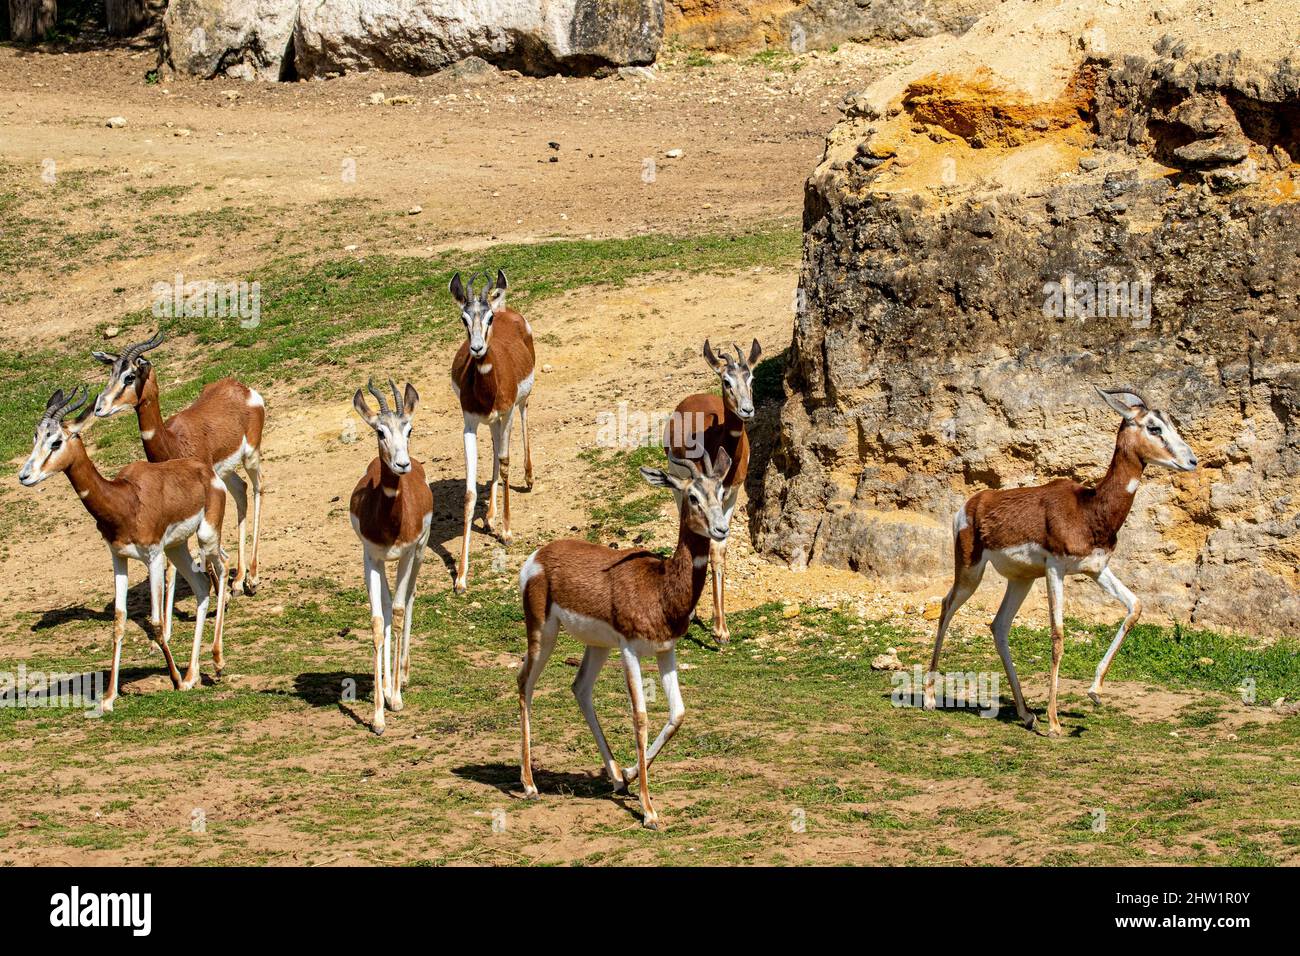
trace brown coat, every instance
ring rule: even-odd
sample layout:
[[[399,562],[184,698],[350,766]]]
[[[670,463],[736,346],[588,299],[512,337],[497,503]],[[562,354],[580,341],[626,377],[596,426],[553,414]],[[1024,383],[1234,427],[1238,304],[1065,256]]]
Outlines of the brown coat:
[[[153,463],[179,458],[193,458],[212,464],[224,461],[239,451],[245,438],[253,448],[259,448],[265,420],[265,407],[259,402],[250,403],[253,391],[233,378],[221,379],[206,386],[190,406],[164,420],[161,413],[157,377],[152,365],[148,365],[136,410],[146,457]]]
[[[1135,495],[1133,482],[1141,477],[1143,465],[1133,446],[1134,429],[1121,428],[1109,470],[1094,488],[1068,479],[1059,479],[1038,487],[984,490],[973,495],[964,506],[966,522],[956,534],[956,555],[959,566],[972,566],[982,558],[985,549],[1001,550],[1029,543],[1042,545],[1049,553],[1060,556],[1086,557],[1098,549],[1110,552],[1116,547],[1118,532],[1129,514]]]
[[[350,513],[356,517],[360,533],[369,542],[384,547],[410,543],[418,539],[423,532],[425,520],[433,511],[433,498],[421,463],[412,458],[410,471],[400,477],[391,471],[377,455],[370,463],[365,474],[355,487],[350,500]]]
[[[664,446],[674,457],[683,458],[688,454],[687,439],[702,433],[702,445],[711,460],[716,460],[718,448],[725,448],[730,456],[733,464],[724,481],[726,488],[731,489],[744,484],[747,474],[750,450],[746,424],[727,407],[720,396],[701,393],[691,395],[680,402],[665,429]],[[701,442],[698,437],[691,445],[698,448]]]
[[[533,374],[535,358],[534,343],[529,327],[520,313],[508,308],[494,312],[491,335],[486,354],[480,359],[471,360],[468,341],[463,341],[453,360],[452,379],[458,390],[462,412],[483,417],[507,413],[516,403],[519,385]],[[480,368],[490,368],[486,373]]]

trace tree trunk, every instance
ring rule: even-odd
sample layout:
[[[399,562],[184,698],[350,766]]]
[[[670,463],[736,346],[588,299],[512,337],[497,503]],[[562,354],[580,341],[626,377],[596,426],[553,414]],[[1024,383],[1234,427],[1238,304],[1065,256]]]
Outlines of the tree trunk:
[[[127,36],[138,32],[149,20],[148,0],[105,0],[105,15],[107,31],[112,36]]]
[[[49,30],[54,27],[56,19],[56,0],[8,0],[11,37],[15,42],[30,43],[43,40]]]

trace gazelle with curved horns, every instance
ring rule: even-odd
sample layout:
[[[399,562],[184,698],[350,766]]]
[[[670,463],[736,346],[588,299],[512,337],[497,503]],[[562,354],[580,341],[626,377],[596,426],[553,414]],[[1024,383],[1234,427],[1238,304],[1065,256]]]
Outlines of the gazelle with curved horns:
[[[211,465],[235,501],[238,526],[238,563],[231,591],[252,594],[257,588],[261,505],[263,489],[260,446],[266,414],[262,396],[233,378],[223,378],[206,386],[190,406],[164,420],[161,412],[157,374],[143,354],[163,344],[162,330],[150,339],[130,345],[117,356],[97,350],[92,353],[97,360],[112,367],[108,383],[95,402],[95,415],[107,417],[134,406],[147,459],[153,463],[191,457]],[[252,560],[246,562],[245,523],[248,509],[247,486],[235,471],[242,464],[253,490]]]
[[[472,276],[467,289],[458,272],[452,278],[449,289],[460,309],[467,336],[455,356],[451,373],[453,390],[457,393],[463,414],[466,473],[462,546],[455,581],[455,591],[462,594],[467,588],[471,526],[477,498],[477,435],[480,424],[490,425],[493,449],[493,466],[485,525],[492,532],[497,520],[497,485],[502,484],[501,541],[508,546],[513,538],[510,526],[509,443],[514,413],[519,411],[524,449],[525,486],[533,488],[533,470],[527,420],[528,405],[533,385],[535,356],[531,327],[521,314],[506,307],[507,279],[500,269],[493,284],[485,276],[482,288],[477,294],[473,288],[480,274]]]
[[[115,579],[114,649],[109,689],[100,702],[101,710],[111,711],[118,692],[118,677],[127,616],[127,559],[143,561],[149,570],[154,638],[163,652],[174,687],[187,691],[198,683],[200,674],[198,660],[209,595],[207,571],[217,581],[218,597],[215,615],[213,657],[218,677],[224,666],[222,648],[226,567],[219,540],[225,505],[225,488],[208,464],[189,458],[158,463],[138,462],[127,465],[112,480],[103,477],[88,456],[81,437],[95,407],[89,404],[71,423],[63,420],[85,406],[89,393],[84,389],[65,398],[61,388],[52,395],[37,425],[32,452],[18,475],[22,485],[31,487],[62,470],[94,520],[110,551]],[[158,629],[166,562],[176,566],[192,588],[198,602],[193,646],[185,676],[180,676],[169,647],[172,617],[171,596],[162,610],[163,628]],[[192,557],[187,543],[196,536],[202,563]]]
[[[530,734],[531,702],[536,683],[552,652],[561,626],[587,647],[572,689],[597,743],[606,770],[617,792],[626,793],[629,784],[639,778],[644,826],[657,829],[658,818],[650,799],[646,772],[657,755],[679,729],[686,713],[679,689],[675,653],[676,641],[685,634],[703,588],[711,543],[726,541],[730,516],[724,504],[726,490],[723,481],[732,464],[724,448],[715,460],[675,459],[670,455],[670,463],[690,475],[684,478],[672,472],[642,466],[641,473],[650,484],[672,489],[678,502],[679,536],[675,552],[667,559],[647,550],[623,551],[578,539],[555,540],[534,552],[520,570],[520,592],[526,619],[527,651],[518,676],[522,742],[521,775],[526,797],[539,795],[533,777]],[[621,769],[613,757],[594,710],[593,689],[597,676],[612,650],[619,650],[633,713],[637,753],[637,766]],[[647,747],[648,721],[639,658],[654,653],[669,707],[669,720],[652,744]]]
[[[392,408],[370,380],[366,386],[379,405],[378,415],[372,412],[358,388],[352,402],[357,414],[377,433],[379,453],[355,488],[350,499],[350,521],[362,544],[366,586],[370,604],[374,653],[374,715],[371,729],[378,735],[385,731],[384,705],[395,712],[403,710],[402,685],[409,677],[411,624],[417,580],[431,526],[433,499],[421,463],[410,457],[411,421],[419,401],[417,390],[408,382],[402,395],[393,381],[388,379],[393,398]],[[402,612],[401,644],[397,661],[393,662],[392,643],[394,603],[384,564],[397,561],[396,605]]]
[[[1046,577],[1052,636],[1052,657],[1048,706],[1049,736],[1061,734],[1057,703],[1060,664],[1063,653],[1063,584],[1066,574],[1085,574],[1125,606],[1127,613],[1098,667],[1088,696],[1099,705],[1102,685],[1110,665],[1141,610],[1141,603],[1108,567],[1120,529],[1130,512],[1145,466],[1156,465],[1185,473],[1195,470],[1199,461],[1164,413],[1153,409],[1136,388],[1097,388],[1098,395],[1122,417],[1110,466],[1102,479],[1092,488],[1064,478],[1036,487],[984,490],[973,495],[954,517],[954,583],[944,599],[930,668],[925,680],[924,706],[935,707],[934,681],[944,637],[954,614],[978,587],[986,564],[991,563],[1008,581],[1004,598],[991,628],[1012,689],[1017,712],[1027,728],[1034,728],[1036,716],[1027,709],[1011,658],[1008,640],[1011,623],[1036,578]]]
[[[729,521],[735,507],[739,491],[746,480],[750,454],[747,426],[755,414],[753,391],[753,370],[761,354],[760,344],[754,339],[747,357],[735,344],[736,357],[714,353],[708,340],[704,342],[703,353],[706,362],[720,377],[723,396],[704,393],[690,395],[679,404],[665,426],[663,441],[670,458],[689,458],[691,450],[702,448],[714,459],[722,448],[728,453],[733,465],[724,480],[725,494],[724,503]],[[726,562],[726,541],[710,545],[710,562],[712,575],[713,621],[715,639],[721,644],[729,642],[724,603],[724,581]],[[689,475],[678,467],[675,472],[684,478]]]

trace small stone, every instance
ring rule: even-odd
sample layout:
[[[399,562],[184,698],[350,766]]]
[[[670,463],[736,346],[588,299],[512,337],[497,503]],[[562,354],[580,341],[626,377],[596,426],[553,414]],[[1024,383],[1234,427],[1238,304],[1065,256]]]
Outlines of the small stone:
[[[801,606],[797,603],[792,603],[784,607],[782,611],[782,617],[785,619],[791,619],[800,615],[801,611]]]
[[[1095,170],[1101,166],[1101,160],[1095,157],[1083,157],[1079,162],[1079,167],[1085,171],[1091,171]]]
[[[114,116],[107,120],[106,125],[110,128],[116,129],[125,127],[127,124],[127,120],[121,116]]]
[[[542,373],[549,373],[553,371],[553,366],[548,363],[542,366]]]
[[[173,131],[173,135],[177,137],[187,137],[191,135],[192,131],[187,128],[179,128]]]
[[[1200,657],[1198,660],[1198,664],[1205,667],[1214,666],[1214,660],[1209,657]]]
[[[106,327],[104,334],[105,338],[111,339],[120,334],[120,329],[115,326]]]
[[[360,247],[356,244],[349,244],[344,247],[344,251],[352,252],[357,250]]]
[[[372,105],[383,105],[386,99],[385,94],[381,91],[370,93],[369,98],[369,103]]]
[[[419,215],[423,211],[421,206],[415,205],[408,209],[407,214],[411,216]]]
[[[665,157],[671,159],[676,159],[684,157],[684,150],[680,148],[674,148],[669,150],[665,153]]]
[[[232,102],[240,98],[241,94],[238,90],[224,90],[219,94]]]

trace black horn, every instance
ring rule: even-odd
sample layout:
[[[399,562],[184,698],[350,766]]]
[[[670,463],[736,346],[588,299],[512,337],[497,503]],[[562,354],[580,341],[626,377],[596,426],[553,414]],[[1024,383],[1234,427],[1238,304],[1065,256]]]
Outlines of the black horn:
[[[386,399],[382,393],[376,388],[373,382],[373,376],[368,381],[367,388],[376,399],[379,405],[381,412],[385,414],[390,414],[391,412]]]
[[[157,348],[164,340],[164,333],[160,328],[153,337],[145,341],[128,346],[119,356],[119,360],[123,361],[128,364],[133,362],[145,352]]]

